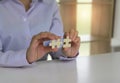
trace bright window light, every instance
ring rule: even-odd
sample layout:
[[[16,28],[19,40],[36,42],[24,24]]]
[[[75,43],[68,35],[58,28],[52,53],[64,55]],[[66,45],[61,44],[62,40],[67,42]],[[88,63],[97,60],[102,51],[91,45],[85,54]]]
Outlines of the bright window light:
[[[92,0],[77,0],[77,2],[92,2]]]
[[[77,7],[77,30],[78,30],[80,34],[78,35],[89,35],[91,32],[91,19],[92,9],[92,5],[90,4],[78,4]]]
[[[58,2],[60,2],[60,0],[55,0]]]

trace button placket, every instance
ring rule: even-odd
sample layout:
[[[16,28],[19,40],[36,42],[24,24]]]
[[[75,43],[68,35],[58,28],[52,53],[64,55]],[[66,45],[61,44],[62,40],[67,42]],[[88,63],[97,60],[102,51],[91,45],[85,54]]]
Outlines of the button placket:
[[[23,21],[26,22],[27,20],[27,18],[25,17],[23,17]]]

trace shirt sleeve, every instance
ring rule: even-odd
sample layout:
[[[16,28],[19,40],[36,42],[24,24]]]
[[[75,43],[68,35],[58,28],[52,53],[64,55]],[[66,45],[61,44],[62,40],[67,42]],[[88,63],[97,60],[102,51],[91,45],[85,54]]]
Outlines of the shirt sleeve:
[[[26,57],[26,49],[19,51],[12,51],[2,52],[2,43],[0,39],[0,66],[5,67],[20,67],[27,66],[31,65],[27,62]]]
[[[58,6],[55,0],[54,9],[55,7],[54,11],[55,10],[53,14],[53,16],[51,28],[50,32],[51,32],[59,36],[63,37],[64,33],[63,29],[63,25],[60,14]],[[50,53],[53,59],[66,60],[73,60],[77,57],[71,58],[70,58],[65,55],[64,54],[62,51],[61,47],[58,51],[59,52],[51,53]],[[77,55],[76,54],[76,56],[77,56]]]

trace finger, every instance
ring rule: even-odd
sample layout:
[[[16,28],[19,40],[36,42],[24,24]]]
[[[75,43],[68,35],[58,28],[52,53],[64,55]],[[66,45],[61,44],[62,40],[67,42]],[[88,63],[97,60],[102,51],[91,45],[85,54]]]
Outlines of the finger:
[[[77,37],[73,42],[77,44],[81,43],[80,42],[80,37]]]
[[[49,32],[42,32],[38,34],[33,37],[33,41],[34,40],[46,39],[50,39],[51,40],[60,38],[61,37],[57,36],[56,35]]]
[[[70,47],[68,48],[63,48],[64,51],[68,51]]]
[[[58,48],[51,49],[53,48],[49,47],[46,47],[45,49],[46,53],[53,52],[59,51],[58,50]]]
[[[70,37],[69,32],[65,32],[64,37],[65,38],[69,37],[69,35]]]
[[[52,48],[52,52],[57,52],[58,50],[58,48],[54,48],[53,50]]]
[[[73,29],[71,29],[69,33],[70,34],[70,38],[73,42],[73,40],[75,34],[75,30]]]
[[[52,33],[48,32],[44,32],[39,34],[38,33],[38,38],[43,38],[54,39],[58,39],[60,37]]]
[[[74,41],[78,36],[78,31],[75,31],[75,33],[73,39]]]

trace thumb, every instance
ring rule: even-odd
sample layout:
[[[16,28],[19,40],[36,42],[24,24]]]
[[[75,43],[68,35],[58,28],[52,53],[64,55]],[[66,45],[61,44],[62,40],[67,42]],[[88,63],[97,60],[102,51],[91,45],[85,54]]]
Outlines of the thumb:
[[[45,51],[46,53],[53,52],[57,52],[58,50],[58,48],[51,49],[53,48],[49,47],[45,47]]]

